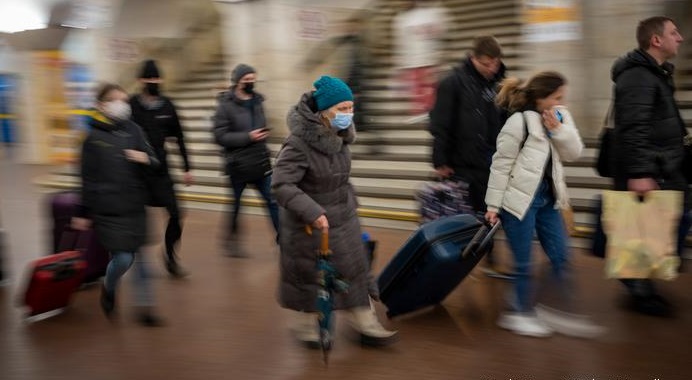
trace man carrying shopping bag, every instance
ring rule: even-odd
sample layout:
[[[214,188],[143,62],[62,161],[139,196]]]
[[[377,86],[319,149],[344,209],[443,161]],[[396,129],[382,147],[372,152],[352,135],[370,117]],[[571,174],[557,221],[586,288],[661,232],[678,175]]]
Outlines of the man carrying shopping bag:
[[[652,190],[670,190],[687,192],[688,184],[683,172],[683,160],[685,153],[683,142],[685,128],[674,98],[673,65],[667,61],[677,55],[679,46],[683,40],[674,22],[667,17],[651,17],[639,23],[636,34],[639,47],[617,60],[612,68],[612,79],[614,83],[614,133],[611,147],[614,185],[615,190],[634,192],[647,199]],[[671,314],[671,304],[657,292],[652,281],[647,278],[621,278],[629,293],[631,306],[635,312],[657,316],[667,316]],[[685,210],[689,210],[689,199],[685,193]],[[652,218],[651,214],[643,218]]]

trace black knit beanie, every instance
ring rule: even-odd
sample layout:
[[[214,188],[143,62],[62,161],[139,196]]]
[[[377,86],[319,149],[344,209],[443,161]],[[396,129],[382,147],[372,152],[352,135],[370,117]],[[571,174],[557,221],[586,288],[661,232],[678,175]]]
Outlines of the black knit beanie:
[[[141,73],[139,77],[140,78],[148,79],[151,78],[161,78],[160,73],[155,61],[150,59],[145,61],[142,67]]]

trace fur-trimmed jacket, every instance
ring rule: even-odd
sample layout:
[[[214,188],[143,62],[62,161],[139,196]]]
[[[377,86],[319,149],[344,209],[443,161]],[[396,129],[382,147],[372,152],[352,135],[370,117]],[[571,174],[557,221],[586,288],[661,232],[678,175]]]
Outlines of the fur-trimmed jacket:
[[[583,143],[570,113],[565,107],[558,107],[563,117],[562,125],[558,129],[548,133],[542,122],[541,114],[535,111],[516,112],[507,121],[497,137],[497,152],[493,156],[487,193],[485,199],[488,211],[498,212],[503,209],[521,220],[525,215],[542,180],[546,177],[551,179],[556,202],[555,208],[565,208],[570,203],[565,182],[562,161],[572,161],[578,159],[583,149]],[[547,177],[545,172],[547,167],[553,168]]]
[[[351,167],[351,155],[349,146],[355,139],[354,125],[339,133],[322,123],[311,93],[306,93],[289,112],[287,121],[290,133],[277,157],[272,178],[272,190],[280,207],[280,245],[281,249],[280,270],[279,301],[282,307],[300,311],[313,312],[316,306],[317,291],[321,287],[317,282],[316,253],[320,243],[320,231],[314,231],[311,237],[306,232],[305,225],[310,225],[321,215],[326,215],[329,223],[329,247],[333,253],[330,258],[333,265],[349,284],[348,292],[336,294],[336,308],[343,309],[369,305],[368,280],[369,267],[361,238],[361,228],[357,213],[358,206],[355,191],[349,180]]]

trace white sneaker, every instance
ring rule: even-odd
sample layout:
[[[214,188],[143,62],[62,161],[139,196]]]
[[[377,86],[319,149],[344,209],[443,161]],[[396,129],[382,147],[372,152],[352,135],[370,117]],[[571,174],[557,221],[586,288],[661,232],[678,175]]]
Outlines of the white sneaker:
[[[583,338],[595,338],[606,333],[606,328],[595,324],[590,318],[586,316],[573,314],[564,312],[539,304],[536,308],[536,314],[538,319],[557,332],[569,336]]]
[[[534,337],[547,337],[552,335],[553,330],[538,319],[534,314],[528,313],[509,312],[504,314],[499,318],[497,323],[500,327],[511,331],[519,335]]]

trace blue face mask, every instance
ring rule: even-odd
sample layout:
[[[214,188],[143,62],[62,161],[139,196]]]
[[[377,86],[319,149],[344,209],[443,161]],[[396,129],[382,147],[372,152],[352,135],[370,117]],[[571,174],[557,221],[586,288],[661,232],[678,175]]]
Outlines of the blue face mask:
[[[346,129],[350,126],[352,122],[353,114],[351,113],[336,113],[335,117],[332,119],[330,121],[331,126],[340,130],[342,130]]]

